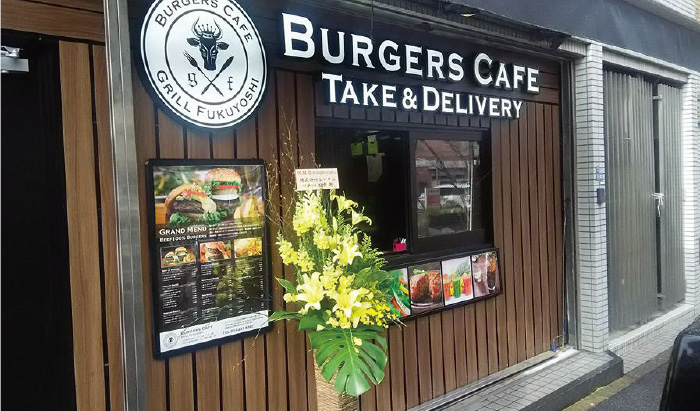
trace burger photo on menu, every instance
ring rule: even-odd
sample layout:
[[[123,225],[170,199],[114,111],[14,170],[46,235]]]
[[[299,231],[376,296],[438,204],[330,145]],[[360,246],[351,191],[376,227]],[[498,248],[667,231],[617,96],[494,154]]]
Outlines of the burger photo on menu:
[[[262,254],[262,237],[253,237],[251,238],[246,238],[234,239],[234,251],[236,258],[258,256]]]
[[[443,287],[440,262],[430,263],[409,267],[409,290],[411,305],[411,313],[416,314],[440,308],[444,306],[443,293]]]
[[[239,199],[242,188],[241,179],[240,175],[234,170],[230,168],[216,168],[207,172],[204,176],[202,186],[205,192],[207,192],[211,195],[211,199],[215,202],[218,212],[225,213],[229,219],[232,215],[234,210],[240,203]]]
[[[195,262],[195,254],[193,250],[188,247],[184,246],[179,246],[175,247],[171,247],[163,248],[161,250],[162,257],[161,258],[161,267],[167,267],[177,266]]]
[[[211,224],[220,222],[223,215],[217,211],[217,205],[207,194],[203,188],[197,183],[188,183],[177,187],[170,192],[166,198],[164,203],[165,213],[165,219],[169,227],[186,226],[199,223],[202,224]]]
[[[231,256],[230,246],[230,242],[216,241],[212,242],[200,243],[200,259],[201,263],[215,262],[217,261],[230,260]]]

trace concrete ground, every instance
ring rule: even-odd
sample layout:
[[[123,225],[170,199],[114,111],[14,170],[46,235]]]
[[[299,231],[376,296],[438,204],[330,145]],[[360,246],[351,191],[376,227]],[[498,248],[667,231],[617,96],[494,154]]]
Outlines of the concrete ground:
[[[660,403],[671,350],[667,350],[649,361],[637,367],[617,380],[606,386],[600,388],[587,397],[567,408],[566,411],[637,411],[658,410]]]

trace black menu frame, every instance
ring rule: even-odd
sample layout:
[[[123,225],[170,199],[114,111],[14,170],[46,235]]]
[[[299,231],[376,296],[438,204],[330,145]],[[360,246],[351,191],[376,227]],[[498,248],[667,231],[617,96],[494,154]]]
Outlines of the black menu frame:
[[[153,356],[157,359],[163,359],[182,354],[188,353],[267,332],[272,328],[272,324],[268,322],[262,327],[228,336],[211,340],[164,352],[161,351],[160,344],[162,309],[160,305],[159,280],[161,258],[156,233],[156,203],[154,187],[154,168],[159,167],[218,167],[257,166],[261,167],[262,200],[264,207],[264,216],[262,216],[262,262],[263,290],[268,316],[272,314],[272,283],[270,255],[269,223],[268,219],[269,213],[266,167],[264,160],[256,159],[227,160],[222,159],[149,159],[146,163],[146,183],[148,231],[150,262],[151,302]]]

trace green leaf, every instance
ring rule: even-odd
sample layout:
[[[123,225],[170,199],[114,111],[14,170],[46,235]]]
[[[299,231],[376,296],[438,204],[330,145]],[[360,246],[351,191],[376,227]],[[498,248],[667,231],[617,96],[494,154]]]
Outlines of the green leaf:
[[[268,322],[283,320],[299,319],[303,317],[300,313],[294,312],[279,311],[275,311],[269,318],[268,316]]]
[[[295,286],[290,282],[284,279],[280,278],[276,278],[276,279],[285,289],[288,293],[295,295],[297,295],[297,290]]]
[[[370,389],[370,383],[378,384],[384,379],[387,360],[386,351],[386,339],[377,334],[384,328],[373,326],[361,326],[355,329],[343,329],[335,328],[309,332],[309,339],[315,351],[316,362],[321,368],[321,374],[329,383],[334,375],[336,379],[334,386],[338,392],[354,396],[358,396]],[[362,342],[360,346],[353,345],[353,338],[359,338]]]
[[[324,321],[316,315],[312,314],[310,312],[300,320],[299,327],[300,330],[309,330],[316,331],[318,325],[324,324]]]

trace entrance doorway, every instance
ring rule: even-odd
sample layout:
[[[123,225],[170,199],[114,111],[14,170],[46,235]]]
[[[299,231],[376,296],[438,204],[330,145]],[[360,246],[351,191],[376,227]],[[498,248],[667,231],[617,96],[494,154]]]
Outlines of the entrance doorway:
[[[604,76],[605,139],[607,200],[608,288],[609,326],[611,332],[622,331],[645,323],[659,313],[684,300],[685,288],[682,248],[681,141],[681,89],[646,79],[642,76],[606,70]]]
[[[60,84],[57,41],[25,37],[2,31],[2,45],[21,48],[20,57],[28,59],[29,71],[2,73],[2,184],[4,197],[2,204],[2,235],[3,241],[2,280],[3,373],[2,377],[3,407],[10,409],[38,410],[43,409],[76,410],[73,357],[65,182],[61,121]]]

